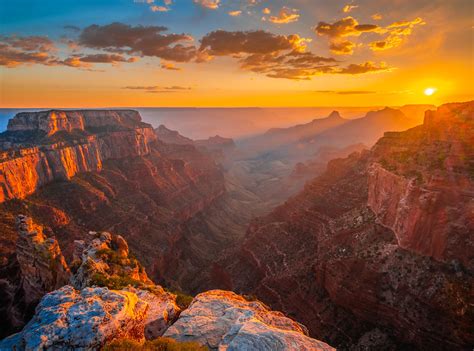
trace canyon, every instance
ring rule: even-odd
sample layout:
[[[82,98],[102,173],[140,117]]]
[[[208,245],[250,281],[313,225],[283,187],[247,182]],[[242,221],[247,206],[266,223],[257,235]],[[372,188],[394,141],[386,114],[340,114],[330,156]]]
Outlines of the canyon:
[[[126,309],[133,300],[135,315],[120,324],[132,327],[122,335],[101,334],[100,345],[117,338],[139,335],[167,335],[184,342],[191,331],[198,342],[212,349],[265,342],[261,336],[278,326],[272,337],[276,344],[295,342],[299,349],[331,349],[316,338],[340,349],[463,349],[474,343],[472,334],[473,242],[474,223],[473,184],[473,102],[443,105],[435,111],[427,111],[423,125],[418,126],[423,105],[370,112],[363,118],[348,120],[336,113],[295,127],[272,129],[261,135],[236,141],[218,136],[195,141],[163,126],[156,128],[142,121],[139,113],[129,110],[58,110],[16,114],[0,137],[0,174],[0,288],[3,337],[20,330],[31,317],[37,327],[44,323],[35,315],[50,292],[58,312],[68,310],[60,301],[65,296],[81,306],[95,295],[99,306],[109,301]],[[124,290],[117,277],[126,277],[136,290],[161,285],[172,291],[196,294],[195,308],[184,309],[180,323],[173,317],[155,323],[156,328],[146,328],[147,312],[135,302],[151,298],[142,292]],[[111,267],[97,251],[111,250],[124,267]],[[212,320],[210,328],[197,331],[192,324],[201,319]],[[235,320],[219,319],[222,309],[235,309]],[[31,261],[30,246],[49,253]],[[230,323],[235,329],[220,329],[218,336],[205,334]],[[158,298],[168,301],[169,294],[159,288]],[[243,308],[245,316],[257,315],[258,322],[238,314]],[[20,242],[32,237],[34,245]],[[20,219],[25,230],[16,230]],[[43,268],[53,266],[53,275]],[[129,258],[130,251],[139,259]]]
[[[427,111],[424,124],[404,132],[389,132],[369,151],[355,152],[347,158],[331,161],[323,174],[307,184],[304,190],[267,215],[256,219],[251,224],[243,243],[220,259],[214,280],[216,285],[242,293],[254,294],[274,308],[282,311],[306,324],[311,333],[339,348],[350,349],[369,339],[380,341],[373,349],[468,349],[474,342],[472,301],[474,262],[472,236],[474,232],[474,175],[473,171],[474,119],[474,102],[443,105],[435,111]]]

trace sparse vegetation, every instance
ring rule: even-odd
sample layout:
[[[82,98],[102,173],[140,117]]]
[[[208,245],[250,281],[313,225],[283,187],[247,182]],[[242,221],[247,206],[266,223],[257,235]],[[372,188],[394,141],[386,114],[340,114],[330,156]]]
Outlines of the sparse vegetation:
[[[103,347],[102,351],[172,351],[204,351],[208,350],[207,347],[201,345],[195,342],[180,342],[170,338],[161,337],[151,341],[146,341],[142,343],[133,340],[125,339],[115,340],[109,343]]]
[[[126,275],[120,276],[115,276],[107,277],[103,274],[97,272],[92,275],[91,280],[91,284],[96,286],[105,287],[115,290],[119,290],[124,288],[128,286],[134,286],[132,287],[142,288],[144,284],[137,280],[133,279]]]

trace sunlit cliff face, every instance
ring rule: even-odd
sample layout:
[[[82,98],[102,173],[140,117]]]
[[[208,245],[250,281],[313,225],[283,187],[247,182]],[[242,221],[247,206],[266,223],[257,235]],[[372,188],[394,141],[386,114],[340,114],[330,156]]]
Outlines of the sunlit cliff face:
[[[39,3],[21,2],[3,2],[0,6],[3,17],[0,33],[1,107],[184,106],[370,106],[376,100],[378,105],[401,105],[409,103],[426,103],[435,104],[472,99],[472,43],[471,2],[467,0],[377,1],[361,0],[356,2],[239,0],[217,1],[112,1],[69,3],[53,0]]]

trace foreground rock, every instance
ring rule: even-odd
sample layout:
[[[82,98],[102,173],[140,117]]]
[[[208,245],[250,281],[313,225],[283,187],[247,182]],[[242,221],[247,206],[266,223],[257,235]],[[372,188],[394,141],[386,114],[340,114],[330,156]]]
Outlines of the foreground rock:
[[[286,317],[282,313],[273,311],[258,301],[248,301],[244,298],[231,292],[215,290],[199,294],[193,301],[189,308],[183,312],[177,322],[168,329],[164,336],[173,338],[180,341],[194,341],[207,346],[212,350],[257,350],[261,351],[294,350],[335,350],[323,342],[308,337],[306,328],[300,324]]]
[[[3,340],[0,344],[0,350],[89,350],[98,349],[108,341],[118,338],[128,338],[140,340],[144,337],[145,323],[147,319],[147,313],[150,309],[149,303],[139,297],[136,293],[129,291],[112,291],[106,288],[86,288],[81,291],[76,290],[71,286],[67,286],[46,295],[37,307],[36,314],[20,333]]]

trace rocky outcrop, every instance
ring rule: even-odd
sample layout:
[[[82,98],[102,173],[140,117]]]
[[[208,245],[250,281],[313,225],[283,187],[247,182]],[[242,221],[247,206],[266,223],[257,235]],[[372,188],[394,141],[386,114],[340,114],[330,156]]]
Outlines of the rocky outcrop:
[[[396,349],[411,347],[423,350],[467,349],[474,344],[472,304],[472,291],[474,284],[472,236],[472,149],[474,135],[471,126],[473,102],[450,106],[442,106],[437,113],[428,112],[425,125],[400,133],[389,133],[370,151],[353,154],[345,159],[331,161],[325,173],[306,185],[303,191],[267,216],[254,220],[243,243],[236,251],[227,252],[215,270],[216,285],[242,293],[253,294],[273,308],[295,317],[309,327],[310,335],[343,349],[348,349],[379,344],[380,340]]]
[[[8,127],[8,131],[40,131],[44,132],[48,135],[52,135],[60,131],[70,132],[74,130],[85,130],[93,128],[97,128],[115,126],[130,128],[134,128],[145,125],[141,121],[141,117],[137,111],[131,110],[49,110],[38,112],[26,112],[18,113],[13,119],[9,120]]]
[[[19,215],[17,219],[18,237],[16,249],[16,256],[19,263],[21,274],[21,286],[26,304],[37,303],[45,294],[58,288],[68,283],[70,276],[70,272],[57,241],[55,238],[48,238],[44,235],[42,227],[35,224],[30,217]]]
[[[69,180],[78,173],[102,170],[105,160],[147,155],[150,151],[149,143],[157,139],[150,125],[140,122],[140,116],[130,110],[131,117],[127,117],[116,111],[101,111],[94,113],[71,111],[55,111],[57,112],[20,113],[11,120],[9,129],[6,133],[0,134],[0,144],[4,144],[2,149],[13,148],[6,151],[0,151],[0,203],[15,198],[21,199],[31,194],[44,185],[56,180]],[[37,141],[34,147],[24,147],[31,144],[31,140],[22,133],[26,130],[42,131],[52,138],[45,137]],[[73,127],[81,127],[85,134],[68,134]],[[19,133],[21,137],[15,138]]]
[[[122,279],[126,283],[133,282],[134,286],[139,286],[146,287],[154,284],[148,277],[144,269],[138,261],[134,258],[129,257],[129,251],[127,242],[120,235],[116,235],[106,232],[99,233],[95,232],[89,232],[87,240],[76,240],[74,243],[74,254],[72,266],[76,266],[74,275],[71,279],[72,285],[77,289],[81,289],[98,283],[118,285]]]
[[[474,178],[472,172],[472,163],[474,159],[474,103],[444,105],[436,111],[427,111],[424,125],[403,133],[389,133],[377,143],[373,150],[376,161],[370,166],[368,182],[368,204],[382,224],[393,230],[400,246],[409,250],[444,261],[457,260],[474,271],[474,244],[471,237],[474,232]]]
[[[80,291],[76,290],[71,286],[66,286],[46,295],[37,307],[35,316],[25,327],[23,331],[0,342],[0,350],[57,350],[61,349],[90,350],[100,349],[107,341],[123,337],[140,340],[144,337],[145,323],[149,309],[149,304],[133,292],[123,291],[113,291],[106,288],[93,287],[84,289]]]
[[[167,144],[186,145],[193,145],[194,141],[193,140],[181,135],[178,131],[171,130],[167,128],[163,125],[160,125],[159,127],[155,129],[155,133],[157,134],[158,139]]]
[[[234,149],[236,146],[232,138],[225,138],[218,135],[216,135],[216,136],[201,140],[196,140],[194,143],[197,147],[204,148],[210,151],[228,151]]]
[[[193,301],[187,310],[182,313],[177,321],[166,332],[164,336],[170,337],[180,341],[195,341],[201,344],[208,346],[210,350],[241,350],[246,349],[275,351],[280,350],[335,350],[323,342],[308,337],[306,328],[300,324],[288,318],[281,313],[272,311],[259,301],[249,301],[242,297],[231,292],[215,290],[199,294]]]

